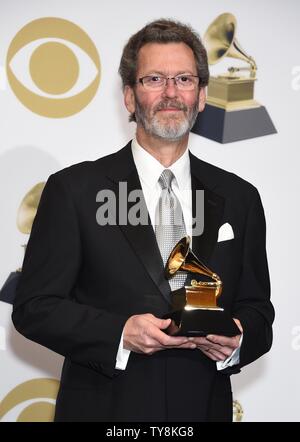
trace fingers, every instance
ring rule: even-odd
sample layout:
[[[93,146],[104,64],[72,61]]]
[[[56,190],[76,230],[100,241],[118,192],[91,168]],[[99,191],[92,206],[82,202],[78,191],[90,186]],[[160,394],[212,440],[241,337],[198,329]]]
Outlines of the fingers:
[[[159,345],[161,346],[153,346],[144,352],[147,354],[153,354],[158,351],[169,349],[196,349],[197,347],[194,343],[190,342],[185,342],[185,343],[177,345],[163,346]]]
[[[186,343],[182,344],[175,347],[169,347],[171,348],[188,349],[196,349],[197,347],[195,343],[189,341]]]
[[[223,349],[219,350],[212,346],[201,345],[201,346],[196,347],[199,349],[208,357],[214,361],[223,361],[227,359],[227,357],[231,355],[232,351],[230,348],[229,352],[224,353]]]
[[[239,347],[239,345],[240,335],[239,335],[232,337],[228,337],[216,335],[209,335],[205,338],[212,343],[221,345],[222,346],[229,347],[233,350]]]
[[[196,343],[198,349],[199,349],[207,356],[211,359],[217,361],[222,361],[226,359],[231,356],[235,348],[239,347],[238,341],[233,338],[228,338],[224,337],[225,340],[219,338],[223,338],[223,337],[210,335],[206,337],[199,337],[189,338]],[[227,343],[231,344],[229,346],[220,344],[219,342]]]
[[[217,362],[218,360],[212,353],[211,354],[209,350],[211,349],[198,348],[200,349],[198,350],[201,350],[205,355],[206,356],[213,361]]]
[[[152,354],[163,349],[172,348],[177,348],[181,345],[181,348],[196,348],[196,346],[193,342],[189,342],[188,338],[180,336],[170,336],[162,331],[170,325],[171,319],[160,319],[151,314],[143,314],[141,315],[135,315],[129,318],[125,324],[123,332],[123,344],[124,348],[137,353]]]
[[[171,323],[171,318],[166,319],[162,319],[158,318],[151,314],[146,314],[145,317],[154,327],[149,325],[149,333],[151,337],[164,347],[171,348],[181,346],[186,344],[188,346],[184,348],[196,348],[195,343],[190,343],[188,337],[178,336],[172,336],[168,335],[160,330],[165,330]]]
[[[207,357],[216,362],[219,360],[209,351],[211,349],[206,349],[199,347],[199,351],[200,349]]]
[[[160,344],[164,347],[169,348],[177,347],[186,344],[193,346],[190,348],[196,348],[196,347],[195,343],[188,341],[190,340],[186,337],[180,336],[169,336],[159,329],[155,327],[151,328],[149,328],[149,332],[151,333],[152,338],[153,338]]]
[[[171,318],[165,319],[158,318],[151,314],[144,314],[146,320],[147,320],[157,327],[162,330],[166,329],[170,324],[171,322]]]

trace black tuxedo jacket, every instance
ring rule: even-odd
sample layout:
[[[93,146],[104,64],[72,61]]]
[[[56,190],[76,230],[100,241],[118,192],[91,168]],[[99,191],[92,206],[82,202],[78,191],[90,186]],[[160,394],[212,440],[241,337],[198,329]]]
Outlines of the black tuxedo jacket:
[[[193,198],[193,211],[195,211],[195,190],[205,189],[204,234],[193,238],[193,252],[221,277],[224,287],[219,303],[240,320],[244,329],[244,338],[240,355],[240,364],[218,373],[216,363],[207,358],[200,350],[175,349],[158,352],[151,356],[131,353],[125,372],[115,369],[117,351],[125,322],[131,315],[149,313],[161,317],[168,312],[170,289],[163,272],[163,265],[150,219],[148,225],[122,225],[118,223],[118,213],[114,225],[98,225],[95,215],[100,205],[95,196],[101,190],[110,188],[118,198],[119,182],[127,182],[128,192],[141,187],[129,144],[118,152],[95,161],[81,163],[62,170],[50,176],[43,192],[27,248],[12,317],[16,329],[26,337],[65,356],[56,408],[56,420],[123,421],[186,421],[231,420],[232,405],[230,374],[239,372],[241,367],[255,360],[270,349],[272,338],[273,307],[270,302],[268,269],[265,248],[265,223],[263,210],[258,192],[253,186],[234,175],[204,162],[190,154]],[[217,242],[219,227],[226,222],[231,223],[235,236],[233,240]]]

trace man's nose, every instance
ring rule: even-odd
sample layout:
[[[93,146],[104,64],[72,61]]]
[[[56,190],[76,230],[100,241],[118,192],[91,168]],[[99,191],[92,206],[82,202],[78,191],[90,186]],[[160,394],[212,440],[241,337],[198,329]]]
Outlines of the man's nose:
[[[175,81],[175,79],[170,78],[168,79],[167,80],[166,85],[163,91],[163,95],[167,97],[173,98],[177,96],[177,87]]]

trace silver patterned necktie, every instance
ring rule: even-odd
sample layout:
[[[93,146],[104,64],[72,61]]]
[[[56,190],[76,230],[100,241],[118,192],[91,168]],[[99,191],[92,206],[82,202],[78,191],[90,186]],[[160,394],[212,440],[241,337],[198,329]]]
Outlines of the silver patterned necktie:
[[[160,197],[156,208],[155,221],[155,232],[158,244],[164,264],[165,265],[170,254],[173,248],[180,239],[186,235],[186,230],[181,206],[179,201],[172,189],[172,182],[175,177],[173,173],[170,169],[165,169],[162,173],[158,181],[162,189]],[[177,272],[169,281],[172,290],[176,290],[184,285],[186,278],[186,272]]]

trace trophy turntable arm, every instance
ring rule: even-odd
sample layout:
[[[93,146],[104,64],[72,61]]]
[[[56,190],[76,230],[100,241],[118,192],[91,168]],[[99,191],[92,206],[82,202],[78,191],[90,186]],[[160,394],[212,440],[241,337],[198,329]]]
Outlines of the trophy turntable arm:
[[[232,78],[236,78],[234,76],[234,73],[242,71],[249,71],[250,69],[250,78],[256,79],[257,66],[254,60],[252,58],[252,63],[251,61],[250,66],[238,67],[229,67],[228,70],[229,73]]]

